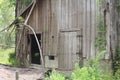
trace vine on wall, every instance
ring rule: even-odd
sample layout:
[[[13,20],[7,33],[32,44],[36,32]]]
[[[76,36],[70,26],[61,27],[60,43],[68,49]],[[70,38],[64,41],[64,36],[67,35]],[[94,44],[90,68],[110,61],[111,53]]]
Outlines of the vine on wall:
[[[98,53],[104,50],[106,50],[106,26],[105,23],[106,25],[105,20],[104,18],[106,17],[102,16],[101,11],[102,4],[102,0],[98,0],[98,5],[99,9],[98,18],[97,31],[97,35],[95,43],[95,46],[98,52]]]
[[[105,39],[106,33],[106,27],[105,27],[103,19],[100,18],[98,22],[98,26],[96,27],[98,27],[96,40],[96,44],[95,45],[98,51],[102,51],[107,49],[105,48],[106,46],[106,37]]]
[[[115,51],[115,57],[113,61],[113,70],[114,70],[114,74],[116,74],[116,73],[119,74],[119,77],[120,77],[120,47],[119,44],[117,44],[116,51]],[[120,0],[117,0],[115,1],[115,7],[116,7],[117,15],[116,16],[117,16],[118,20],[120,19]],[[116,27],[117,27],[117,35],[119,37],[120,34],[119,26],[120,26],[119,21],[118,22]],[[120,43],[118,42],[118,43]],[[118,40],[119,41],[119,40]]]

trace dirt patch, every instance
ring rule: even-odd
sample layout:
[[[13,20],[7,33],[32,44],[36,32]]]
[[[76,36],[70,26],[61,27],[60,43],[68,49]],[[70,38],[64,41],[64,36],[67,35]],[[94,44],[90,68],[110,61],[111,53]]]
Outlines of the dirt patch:
[[[20,68],[3,65],[0,65],[0,80],[16,80],[16,74],[18,78],[18,80],[38,80],[43,78],[43,72],[42,68],[36,68],[32,66],[28,68]]]

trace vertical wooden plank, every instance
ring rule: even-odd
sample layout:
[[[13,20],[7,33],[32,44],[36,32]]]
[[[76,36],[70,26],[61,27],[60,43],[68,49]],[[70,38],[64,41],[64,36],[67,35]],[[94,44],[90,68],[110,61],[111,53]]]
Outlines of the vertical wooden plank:
[[[74,58],[73,53],[73,42],[74,38],[71,36],[75,33],[70,33],[72,32],[66,34],[69,34],[69,41],[68,45],[70,48],[70,52],[66,54],[70,56],[68,57],[70,62],[69,63],[70,68],[68,69],[73,69],[73,63],[74,59],[73,56]]]
[[[72,7],[72,0],[69,0],[69,4],[68,11],[68,16],[69,20],[68,18],[69,23],[68,21],[69,25],[68,23],[69,29],[70,29],[72,25],[72,9],[71,11]]]
[[[52,35],[54,28],[54,7],[55,3],[54,5],[54,0],[50,0],[50,19],[49,32],[49,55],[52,55],[53,53],[53,42],[51,42],[55,39],[52,39],[52,37],[53,33]]]
[[[47,10],[48,14],[48,18],[49,16],[48,21],[48,34],[47,32],[48,38],[48,47],[47,52],[48,50],[48,55],[50,55],[51,43],[51,29],[52,17],[52,0],[48,0],[49,4],[48,2],[49,8],[49,13]]]
[[[38,20],[38,8],[39,8],[37,4],[35,8],[36,8],[35,14],[36,16],[35,17],[36,21],[35,25],[36,24],[35,28],[37,33],[39,33],[39,30],[40,32],[38,25],[39,27]]]
[[[87,36],[86,34],[87,38],[87,43],[86,41],[87,45],[87,48],[86,46],[87,50],[87,59],[91,58],[90,57],[90,51],[91,45],[90,47],[91,37],[91,31],[90,33],[91,28],[90,17],[90,0],[87,0],[86,4],[87,2],[86,8],[87,6],[87,14],[86,12],[87,16],[87,21],[86,19],[87,25],[87,30],[86,28],[87,32],[86,30]]]
[[[75,1],[71,0],[71,5],[70,10],[71,16],[70,14],[71,19],[71,23],[70,28],[71,29],[75,27],[74,22],[74,16],[75,18],[74,13],[75,13],[74,10],[74,2]]]
[[[39,27],[43,27],[43,46],[42,45],[43,51],[43,55],[46,55],[47,53],[47,37],[46,32],[47,34],[47,30],[48,20],[47,22],[48,19],[46,11],[47,11],[47,5],[48,5],[46,1],[47,0],[44,0],[44,7],[41,6],[43,5],[39,5]],[[43,20],[43,26],[41,24]],[[44,14],[43,18],[42,15],[42,14]],[[39,0],[39,2],[40,2],[40,1]]]
[[[75,66],[76,62],[77,64],[77,54],[76,56],[77,52],[77,32],[70,33],[72,34],[71,40],[72,38],[73,40],[72,41],[73,47],[72,51],[73,51],[71,56],[73,56],[72,67],[74,70]]]
[[[57,37],[58,41],[57,39],[58,43],[57,52],[58,57],[60,54],[59,50],[60,51],[59,49],[61,48],[59,47],[60,45],[60,32],[59,31],[61,27],[62,22],[61,15],[62,9],[61,11],[62,7],[61,9],[62,5],[61,7],[62,3],[61,5],[61,0],[58,0],[58,6],[59,6],[57,10],[57,19],[58,21],[57,25],[58,23],[57,35],[58,33]],[[59,60],[59,57],[58,58]]]
[[[69,16],[68,18],[69,14],[69,0],[66,0],[66,29],[69,29]]]
[[[88,0],[84,0],[83,3],[83,11],[84,9],[83,14],[83,58],[86,59],[87,55],[87,49],[86,51],[87,45],[87,33],[86,35],[87,31],[86,30],[87,26],[86,19],[87,21],[86,17],[87,18],[86,12],[87,14],[86,10],[87,12],[86,1]]]
[[[65,39],[64,42],[64,55],[63,53],[64,59],[64,65],[63,63],[64,69],[67,69],[68,67],[69,63],[68,62],[69,58],[68,56],[69,56],[68,50],[67,52],[69,46],[69,42],[68,38],[69,34],[65,33],[63,33]],[[67,63],[68,63],[68,64],[65,64]]]
[[[73,54],[69,54],[68,56],[68,60],[69,66],[68,67],[69,69],[72,68],[72,62],[71,64],[72,56],[71,55]],[[71,53],[72,51],[72,43],[68,45],[68,51],[69,49],[68,53]],[[70,33],[66,33],[68,34],[68,38],[69,44],[71,39],[71,34]]]
[[[58,20],[59,18],[58,22],[58,26],[59,24],[58,29],[58,68],[62,68],[60,67],[61,65],[60,61],[61,63],[62,59],[61,61],[61,52],[62,52],[61,48],[60,48],[62,44],[61,41],[61,36],[59,31],[62,25],[61,26],[62,22],[62,0],[59,0],[59,7],[58,11],[59,9],[58,13],[59,11],[58,16]]]
[[[63,39],[62,42],[62,46],[59,48],[62,48],[63,51],[62,56],[62,61],[63,59],[61,67],[62,68],[64,69],[65,67],[64,63],[65,61],[65,56],[64,55],[65,51],[65,47],[64,49],[65,45],[65,35],[63,33],[61,36],[61,39]]]
[[[35,32],[37,32],[36,27],[37,29],[36,18],[36,13],[37,7],[35,7],[33,17],[34,15],[34,25],[33,25]]]
[[[66,3],[67,5],[67,0],[62,0],[62,24],[61,29],[65,29],[68,27],[67,23],[68,25],[67,14],[67,10]]]
[[[49,34],[49,46],[50,54],[48,55],[56,55],[57,53],[58,39],[57,35],[58,36],[57,32],[58,34],[58,21],[57,14],[58,16],[57,11],[58,8],[59,10],[58,1],[59,0],[51,0],[51,6],[50,19],[50,23],[49,27],[50,25],[49,31],[50,29]]]
[[[94,43],[96,42],[97,32],[98,21],[97,23],[98,19],[98,15],[99,9],[97,0],[95,0],[96,4],[94,5],[96,6],[95,9],[95,25],[94,23],[95,27],[94,26],[95,30],[95,42]],[[96,46],[95,49],[95,58],[97,54]],[[94,46],[95,46],[96,45],[94,45]]]
[[[45,27],[47,28],[45,29],[46,35],[46,55],[49,55],[49,33],[50,21],[50,11],[51,11],[50,7],[51,9],[50,4],[50,0],[46,0],[46,4],[47,8],[46,6],[46,12],[45,10],[47,18],[46,19],[47,25]]]
[[[90,14],[91,18],[91,53],[90,51],[91,55],[90,54],[91,58],[95,58],[95,18],[96,14],[95,16],[96,12],[95,8],[96,6],[95,7],[96,1],[95,0],[91,0],[91,16]]]
[[[59,46],[58,51],[58,68],[61,68],[61,64],[60,61],[61,63],[61,59],[62,55],[61,57],[62,50],[63,51],[61,47],[62,45],[61,40],[62,42],[61,38],[61,34],[59,32],[59,44],[58,48]]]
[[[57,14],[58,26],[58,30],[57,30],[59,34],[59,29],[61,28],[62,24],[62,1],[60,0],[58,0],[58,6],[59,6],[57,10]]]
[[[56,3],[55,8],[55,20],[56,22],[54,26],[55,28],[55,33],[54,34],[55,38],[54,36],[55,40],[53,49],[54,51],[54,53],[57,57],[58,51],[58,42],[59,30],[59,16],[58,18],[59,14],[57,14],[61,12],[59,11],[60,7],[60,3],[59,2],[61,1],[57,0],[56,1],[55,5]],[[54,49],[55,47],[55,51]]]
[[[78,14],[79,12],[78,17],[78,26],[80,30],[81,31],[77,34],[82,36],[80,37],[81,36],[78,37],[79,43],[79,50],[78,48],[79,52],[79,60],[81,66],[83,62],[83,56],[84,58],[83,53],[84,55],[83,48],[83,44],[84,46],[83,40],[84,36],[83,36],[84,22],[84,13],[85,15],[84,11],[84,7],[83,0],[77,0],[79,1],[78,4]]]
[[[73,18],[74,22],[74,28],[77,29],[78,29],[78,8],[77,10],[78,6],[78,0],[74,1],[74,20]]]
[[[60,49],[59,54],[59,60],[58,64],[59,62],[59,67],[60,69],[63,68],[64,56],[63,57],[64,52],[63,48],[64,50],[63,46],[64,48],[63,44],[64,45],[63,41],[64,43],[64,37],[62,33],[60,33],[60,46],[58,47],[60,47],[59,51]]]
[[[41,17],[40,16],[41,14],[40,9],[39,11],[39,19],[38,17],[39,22],[39,27],[42,27],[42,31],[43,29],[42,34],[43,32],[42,37],[42,49],[43,55],[46,55],[46,31],[45,33],[47,21],[44,20],[47,18],[46,15],[45,11],[46,9],[46,5],[44,5],[44,8],[42,10],[42,14],[44,14],[46,16],[43,16],[43,26],[40,25],[41,23],[40,24]],[[44,1],[47,5],[46,1],[47,0]],[[41,6],[39,5],[39,10],[40,8]]]

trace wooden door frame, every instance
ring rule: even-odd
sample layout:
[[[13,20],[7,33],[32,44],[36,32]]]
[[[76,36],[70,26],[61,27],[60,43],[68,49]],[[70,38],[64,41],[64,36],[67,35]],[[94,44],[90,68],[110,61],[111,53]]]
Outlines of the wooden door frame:
[[[32,33],[28,34],[28,36],[29,40],[30,40],[28,44],[28,48],[29,60],[29,64],[32,65],[37,66],[41,66],[41,64],[36,64],[32,63],[31,58],[31,35],[35,35],[34,34],[30,34]],[[41,35],[41,47],[43,45],[42,41],[43,43],[43,37],[42,32],[40,33],[36,33],[36,35],[39,34]],[[28,43],[28,40],[27,41]],[[43,52],[43,49],[42,50]],[[41,60],[41,59],[40,58],[40,60]]]

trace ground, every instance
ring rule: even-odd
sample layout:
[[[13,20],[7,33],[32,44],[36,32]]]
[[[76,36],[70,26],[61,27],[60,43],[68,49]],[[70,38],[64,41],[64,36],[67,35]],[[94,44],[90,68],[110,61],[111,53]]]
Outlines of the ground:
[[[18,78],[20,78],[18,80],[40,80],[44,77],[43,76],[42,68],[38,68],[37,66],[37,68],[32,66],[28,68],[18,68],[4,65],[0,65],[0,80],[17,80],[16,78],[16,74],[18,74]]]

